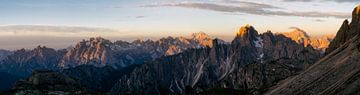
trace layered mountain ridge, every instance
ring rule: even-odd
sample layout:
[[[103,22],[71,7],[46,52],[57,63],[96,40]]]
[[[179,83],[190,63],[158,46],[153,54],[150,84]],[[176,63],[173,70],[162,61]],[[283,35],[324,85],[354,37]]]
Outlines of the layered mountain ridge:
[[[0,70],[1,72],[5,72],[16,75],[21,76],[27,76],[31,74],[33,70],[38,69],[47,69],[58,70],[56,62],[57,64],[59,61],[65,53],[67,51],[63,50],[55,50],[51,48],[48,48],[44,46],[39,46],[32,50],[27,50],[23,49],[19,50],[13,52],[13,54],[9,55],[0,62]]]
[[[106,80],[98,77],[106,77],[110,78],[113,74],[119,70],[132,65],[141,64],[146,61],[151,61],[162,56],[168,56],[180,53],[188,49],[197,48],[212,47],[212,38],[203,32],[199,33],[195,33],[188,37],[167,37],[156,41],[148,40],[144,41],[140,40],[136,40],[132,42],[118,41],[112,42],[106,39],[100,37],[92,38],[77,43],[75,47],[70,47],[69,49],[57,50],[43,46],[39,46],[31,50],[27,50],[23,49],[11,52],[5,50],[0,52],[0,72],[6,75],[18,76],[22,78],[30,76],[33,71],[39,69],[45,69],[52,70],[56,72],[70,71],[75,72],[94,72],[90,74],[97,74],[96,71],[103,71],[104,74],[108,72],[108,75],[98,75],[76,74],[69,72],[63,72],[67,75],[84,80],[88,78],[95,80],[85,80],[93,83],[97,83],[99,84]],[[103,92],[108,90],[111,86],[95,86],[90,84],[84,85],[94,89]],[[7,86],[11,86],[19,77],[9,78],[10,79],[17,79],[8,81]],[[222,43],[226,43],[224,41],[220,40]],[[92,65],[90,66],[83,66],[81,65]],[[83,68],[75,68],[79,66]],[[72,70],[64,70],[66,69],[74,69]],[[9,88],[7,87],[0,87],[3,88]]]
[[[163,38],[157,41],[147,40],[146,41],[140,40],[136,40],[130,43],[123,41],[118,41],[112,42],[108,40],[99,37],[95,38],[90,38],[92,39],[86,41],[84,40],[76,45],[75,47],[70,49],[69,51],[60,62],[60,67],[73,67],[78,66],[84,64],[92,64],[96,66],[101,67],[108,65],[112,66],[116,68],[120,68],[125,67],[132,64],[140,64],[145,61],[150,61],[156,58],[163,56],[167,56],[176,54],[188,49],[193,48],[212,47],[212,41],[213,39],[203,32],[202,32],[192,34],[190,37],[178,37],[174,38],[172,37]]]
[[[204,94],[221,89],[232,91],[237,93],[252,94],[260,94],[280,81],[291,76],[297,75],[319,60],[321,54],[318,50],[324,50],[331,38],[325,36],[323,40],[316,39],[309,36],[303,30],[297,29],[292,33],[274,34],[270,31],[259,34],[257,30],[251,25],[247,25],[240,28],[232,42],[228,43],[219,39],[214,39],[202,32],[195,33],[188,37],[167,37],[156,41],[150,40],[136,40],[132,42],[120,41],[113,42],[109,40],[99,37],[91,38],[88,40],[83,40],[67,50],[55,50],[50,48],[39,46],[32,50],[21,49],[4,55],[3,59],[0,63],[0,72],[5,72],[6,74],[17,75],[24,77],[31,76],[23,80],[18,81],[12,89],[13,93],[54,94],[71,94],[75,93],[82,94],[92,93],[97,94],[107,93],[112,94],[160,94],[164,95],[173,94]],[[336,42],[330,44],[332,48],[342,47],[344,42],[348,41],[349,34],[344,33],[345,37],[337,36]],[[352,25],[345,24],[345,28],[340,30],[350,31]],[[48,70],[37,70],[39,69],[50,69]],[[326,52],[334,51],[330,49]]]
[[[246,91],[243,93],[259,93],[265,88],[272,85],[278,81],[293,75],[295,75],[319,59],[319,53],[311,47],[305,47],[282,35],[275,35],[270,32],[259,34],[250,24],[245,26],[241,27],[236,37],[231,44],[221,44],[215,40],[213,42],[213,47],[209,47],[197,49],[191,49],[175,55],[160,58],[154,61],[148,62],[134,69],[134,71],[121,77],[117,84],[112,89],[109,93],[116,94],[186,94],[199,94],[206,91],[219,88],[230,89],[237,91]]]
[[[140,64],[146,61],[150,61],[156,58],[163,56],[167,56],[179,53],[187,49],[193,48],[212,47],[212,38],[203,32],[201,32],[192,34],[190,37],[177,37],[175,38],[171,37],[163,38],[157,41],[148,40],[144,41],[140,40],[136,40],[132,42],[118,41],[112,42],[106,39],[100,37],[92,38],[88,40],[84,40],[76,44],[76,46],[72,47],[67,50],[57,50],[43,46],[39,46],[31,50],[20,49],[16,51],[10,52],[12,51],[1,50],[0,54],[1,62],[0,71],[24,75],[30,75],[32,70],[37,69],[46,69],[57,70],[61,68],[66,68],[73,67],[86,64],[90,64],[99,67],[103,67],[107,65],[120,68],[128,65],[135,64]],[[17,71],[10,71],[12,70],[19,70]]]

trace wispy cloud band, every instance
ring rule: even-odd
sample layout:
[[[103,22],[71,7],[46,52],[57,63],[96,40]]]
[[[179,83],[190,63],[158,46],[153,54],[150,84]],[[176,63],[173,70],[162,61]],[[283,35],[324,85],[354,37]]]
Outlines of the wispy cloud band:
[[[224,4],[210,3],[200,3],[196,2],[190,3],[182,3],[166,4],[146,5],[142,7],[174,7],[191,8],[208,10],[221,12],[234,13],[245,13],[255,15],[265,15],[284,16],[289,16],[308,17],[325,17],[344,18],[350,18],[352,14],[348,13],[336,12],[325,12],[311,11],[307,12],[293,11],[289,12],[285,11],[275,11],[271,9],[282,9],[280,8],[275,6],[251,2],[235,1],[238,3],[242,3],[243,6],[237,6]],[[230,2],[236,2],[234,1],[227,1]]]
[[[319,2],[330,1],[342,3],[347,2],[349,3],[360,2],[356,0],[284,0],[282,1],[291,2]]]

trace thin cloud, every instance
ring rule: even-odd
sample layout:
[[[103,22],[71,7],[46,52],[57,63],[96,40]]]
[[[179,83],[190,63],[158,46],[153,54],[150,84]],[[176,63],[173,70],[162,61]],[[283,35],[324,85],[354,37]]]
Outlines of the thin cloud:
[[[320,2],[329,1],[341,3],[347,2],[348,3],[355,3],[360,1],[352,0],[284,0],[282,1],[289,2]]]
[[[242,1],[230,0],[222,0],[222,3],[230,3],[243,4],[254,7],[269,8],[274,8],[281,9],[278,7],[276,7],[272,5],[266,4],[257,3],[251,2]]]
[[[289,29],[299,30],[300,31],[305,31],[301,29],[302,28],[296,27],[289,27]]]
[[[137,16],[134,18],[144,18],[146,16]]]
[[[320,1],[318,0],[283,0],[281,1],[290,2],[307,2]]]
[[[351,17],[351,15],[347,13],[335,12],[319,12],[315,11],[303,12],[294,11],[290,12],[282,11],[274,11],[270,9],[281,9],[279,8],[271,5],[256,3],[251,2],[233,1],[229,1],[232,2],[242,3],[245,6],[238,6],[222,4],[208,3],[182,3],[166,4],[148,5],[142,6],[145,7],[177,7],[190,8],[208,10],[221,12],[236,13],[243,13],[255,15],[264,15],[283,16],[289,16],[308,17],[326,17],[343,18],[347,18]],[[259,6],[262,5],[264,6]]]
[[[320,19],[316,19],[313,21],[318,22],[325,22],[325,20]]]

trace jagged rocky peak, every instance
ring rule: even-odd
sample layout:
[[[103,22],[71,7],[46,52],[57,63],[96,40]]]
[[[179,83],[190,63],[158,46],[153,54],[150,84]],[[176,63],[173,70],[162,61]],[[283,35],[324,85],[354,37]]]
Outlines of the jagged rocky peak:
[[[349,23],[348,20],[345,20],[340,28],[337,33],[334,39],[330,44],[328,48],[327,48],[325,53],[327,54],[331,52],[337,48],[340,47],[341,44],[346,42],[347,40],[351,38],[352,35],[348,35],[350,26],[349,27]]]
[[[136,43],[136,44],[145,42],[141,39],[137,39],[135,40],[131,43]]]
[[[258,33],[254,28],[254,27],[248,24],[246,25],[241,27],[239,31],[236,35],[238,37],[244,37],[253,38],[258,35]]]
[[[297,27],[291,27],[289,28],[294,30],[290,32],[281,33],[284,35],[293,39],[309,39],[310,37],[305,31]]]
[[[278,33],[281,34],[289,38],[291,38],[291,39],[299,44],[304,44],[302,45],[306,46],[311,43],[310,40],[310,36],[303,30],[297,27],[290,27],[290,29],[294,29],[292,31],[288,32]]]
[[[216,38],[212,40],[213,47],[214,46],[216,45],[227,44],[226,42],[218,38]]]
[[[110,45],[114,44],[112,42],[101,37],[97,37],[95,38],[91,38],[88,40],[84,40],[80,42],[73,48],[69,50],[60,62],[59,65],[59,66],[64,68],[73,67],[82,64],[93,64],[96,66],[104,66],[111,60],[111,56],[108,56],[112,53],[110,50]]]
[[[331,52],[342,45],[343,44],[351,39],[355,36],[358,36],[360,33],[360,5],[355,8],[354,9],[352,15],[352,20],[350,24],[348,20],[345,20],[337,33],[336,37],[335,38],[330,44],[328,49],[326,49],[326,54],[330,53]]]
[[[232,42],[233,45],[237,45],[246,46],[250,45],[251,46],[255,46],[256,44],[256,42],[254,41],[260,42],[262,41],[257,41],[262,39],[260,38],[258,33],[253,26],[252,26],[248,24],[247,25],[240,27],[239,32],[236,33],[236,37],[235,38]],[[239,44],[233,44],[235,43],[241,43]]]
[[[77,43],[76,48],[85,47],[93,47],[105,45],[108,46],[112,44],[114,44],[109,40],[105,39],[101,37],[92,37],[88,40],[83,39],[81,42]]]
[[[94,47],[102,45],[108,45],[113,43],[109,40],[105,39],[101,37],[93,37],[88,40],[83,39],[83,41],[82,41],[76,45],[76,48],[85,47]]]
[[[189,36],[186,37],[182,36],[175,38],[176,39],[180,41],[181,43],[188,44],[199,44],[201,46],[205,46],[212,47],[212,42],[213,38],[212,38],[207,34],[204,32],[196,32],[198,33],[194,33]]]
[[[310,46],[310,45],[314,48],[323,52],[325,52],[325,50],[328,46],[333,38],[334,37],[330,35],[326,35],[316,36],[317,37],[310,36],[303,30],[297,27],[290,27],[290,29],[294,29],[292,31],[288,32],[277,33],[277,35],[283,35],[291,39],[299,44],[301,44],[305,47]]]
[[[124,67],[131,64],[139,64],[144,62],[142,61],[147,61],[164,56],[173,55],[181,52],[187,49],[194,48],[199,48],[208,46],[211,47],[212,45],[212,40],[207,34],[203,33],[195,33],[189,37],[172,37],[170,36],[156,41],[150,40],[144,40],[138,39],[131,42],[121,41],[112,42],[101,37],[91,38],[88,40],[84,40],[78,43],[74,48],[70,49],[60,62],[60,67],[72,67],[85,64],[90,64],[94,65],[98,67],[102,67],[108,65],[115,67]]]
[[[53,54],[56,54],[56,50],[52,49],[53,48],[48,48],[45,46],[39,46],[41,45],[38,46],[34,49],[33,50],[34,54],[40,56],[45,56]]]
[[[359,22],[360,20],[360,5],[358,5],[358,6],[354,8],[352,15],[352,22]]]
[[[196,32],[198,33],[193,33],[191,36],[191,38],[199,40],[205,40],[212,39],[209,35],[203,32]]]

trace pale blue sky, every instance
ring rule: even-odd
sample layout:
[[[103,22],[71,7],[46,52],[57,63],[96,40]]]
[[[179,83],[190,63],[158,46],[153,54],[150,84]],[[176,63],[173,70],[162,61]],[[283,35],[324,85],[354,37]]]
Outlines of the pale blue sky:
[[[15,25],[41,25],[64,26],[105,27],[119,31],[118,39],[121,39],[121,33],[126,33],[128,37],[139,38],[141,37],[156,38],[167,36],[188,35],[192,33],[202,31],[213,36],[229,40],[233,38],[235,33],[241,25],[252,24],[260,33],[270,29],[274,32],[283,32],[290,31],[288,27],[299,27],[313,35],[336,33],[341,24],[344,19],[350,18],[352,9],[360,2],[348,0],[0,0],[0,26]],[[95,36],[108,36],[106,35],[96,34]],[[64,36],[70,36],[74,34],[65,35]],[[58,36],[56,35],[47,35],[50,36]]]

